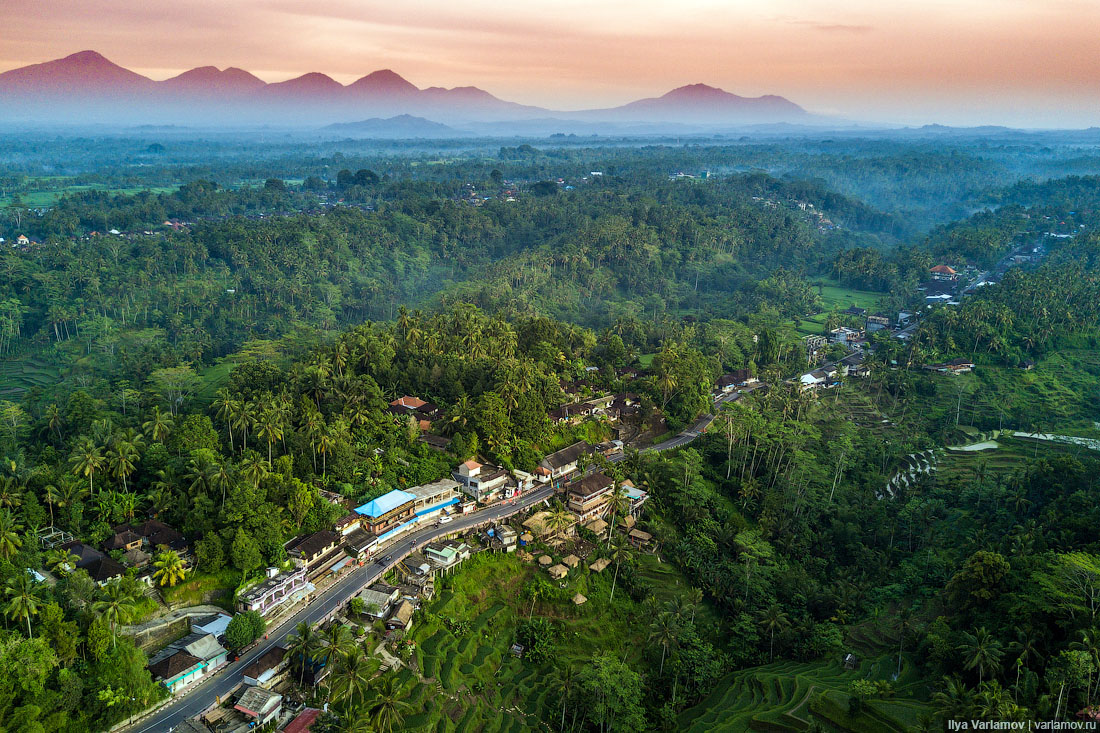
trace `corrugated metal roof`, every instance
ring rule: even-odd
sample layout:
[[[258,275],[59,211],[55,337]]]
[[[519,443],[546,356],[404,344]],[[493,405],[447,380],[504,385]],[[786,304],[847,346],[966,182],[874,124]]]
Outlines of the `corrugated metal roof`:
[[[374,518],[380,517],[408,502],[415,500],[415,496],[408,492],[400,490],[393,490],[357,508],[355,512]]]

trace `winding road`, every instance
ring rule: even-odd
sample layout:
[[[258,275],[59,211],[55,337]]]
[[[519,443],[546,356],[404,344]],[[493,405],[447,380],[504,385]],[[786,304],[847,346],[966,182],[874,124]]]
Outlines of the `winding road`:
[[[375,582],[404,558],[433,540],[521,512],[553,496],[554,488],[547,486],[530,491],[512,503],[503,503],[468,515],[456,516],[452,522],[439,526],[433,525],[409,534],[383,550],[388,560],[362,566],[314,597],[306,606],[269,631],[267,637],[238,660],[226,666],[223,670],[192,688],[185,694],[125,728],[133,733],[165,733],[189,718],[199,715],[232,692],[243,680],[243,670],[275,646],[282,645],[300,622],[318,624],[332,615],[365,587]]]

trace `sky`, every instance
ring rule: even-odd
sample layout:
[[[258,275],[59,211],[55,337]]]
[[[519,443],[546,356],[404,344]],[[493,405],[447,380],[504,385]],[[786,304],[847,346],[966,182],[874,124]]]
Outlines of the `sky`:
[[[474,85],[509,100],[562,110],[612,106],[700,81],[741,95],[780,94],[814,112],[860,121],[917,124],[1003,124],[1034,127],[1084,127],[1100,123],[1100,0],[591,0],[523,0],[513,3],[483,0],[413,0],[400,3],[363,0],[215,0],[0,0],[0,71],[90,49],[151,78],[162,79],[199,65],[243,67],[268,82],[319,70],[346,84],[376,69],[389,67],[420,87]]]

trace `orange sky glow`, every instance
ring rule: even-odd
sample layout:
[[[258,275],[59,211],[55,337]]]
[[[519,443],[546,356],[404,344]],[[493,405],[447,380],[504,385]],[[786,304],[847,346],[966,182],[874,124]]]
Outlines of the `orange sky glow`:
[[[391,68],[419,86],[477,85],[505,99],[559,109],[611,106],[698,81],[744,95],[781,94],[813,111],[863,121],[1081,127],[1100,123],[1100,3],[1093,0],[753,0],[528,0],[511,4],[473,0],[458,3],[424,0],[401,3],[352,0],[186,0],[171,4],[141,0],[3,0],[0,4],[0,71],[93,48],[122,65],[160,80],[197,65],[239,66],[271,82],[318,70],[346,83],[378,68]]]

